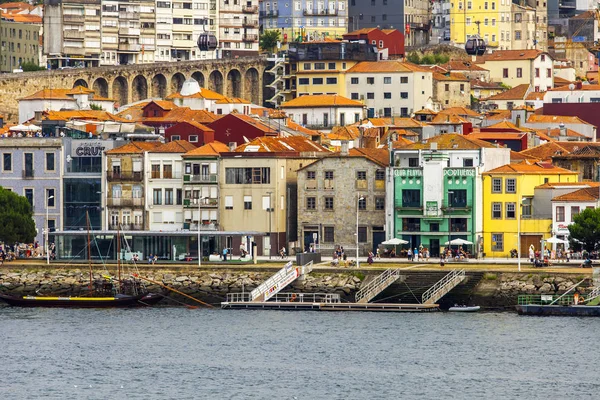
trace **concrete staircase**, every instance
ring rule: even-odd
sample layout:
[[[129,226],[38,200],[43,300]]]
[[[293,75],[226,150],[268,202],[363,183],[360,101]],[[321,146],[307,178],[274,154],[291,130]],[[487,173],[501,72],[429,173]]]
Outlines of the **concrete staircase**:
[[[280,270],[252,291],[250,295],[250,301],[255,302],[263,302],[267,301],[278,293],[291,283],[300,277],[311,272],[313,268],[313,264],[312,261],[302,266],[294,267],[292,262],[290,261]]]
[[[365,285],[356,293],[355,300],[358,303],[367,303],[378,295],[402,277],[401,270],[395,269],[388,269],[371,281]]]

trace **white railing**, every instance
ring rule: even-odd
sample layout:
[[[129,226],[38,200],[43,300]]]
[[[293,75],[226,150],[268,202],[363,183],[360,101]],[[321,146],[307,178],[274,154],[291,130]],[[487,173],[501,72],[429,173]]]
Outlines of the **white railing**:
[[[290,260],[284,267],[271,277],[264,282],[251,292],[251,301],[266,301],[268,300],[302,275],[309,274],[312,270],[312,262],[309,263],[300,267],[294,267],[292,262]]]
[[[458,285],[465,278],[466,274],[464,269],[462,270],[454,270],[450,272],[439,281],[426,291],[422,294],[422,304],[430,304],[434,303],[446,294],[452,289]]]
[[[356,303],[361,303],[368,302],[401,277],[400,270],[396,269],[388,269],[374,279],[363,287],[356,293],[355,297]]]

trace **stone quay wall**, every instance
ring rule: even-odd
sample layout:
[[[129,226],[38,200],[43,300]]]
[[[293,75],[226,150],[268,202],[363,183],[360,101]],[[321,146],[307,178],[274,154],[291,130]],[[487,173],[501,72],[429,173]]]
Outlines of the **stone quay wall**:
[[[556,294],[563,293],[570,287],[585,278],[577,290],[580,294],[587,294],[593,287],[592,277],[589,272],[580,274],[566,273],[547,273],[541,271],[534,273],[486,272],[479,275],[478,281],[473,282],[473,275],[467,281],[471,280],[471,284],[460,285],[441,300],[441,304],[464,303],[475,304],[488,308],[512,308],[517,302],[517,296],[524,294]],[[202,269],[188,268],[183,269],[158,267],[154,269],[145,269],[140,272],[143,276],[201,300],[216,305],[225,299],[227,293],[250,291],[274,274],[276,270],[271,268],[263,269],[259,268],[237,269],[213,268]],[[37,268],[24,267],[10,268],[0,269],[0,292],[9,294],[28,295],[52,295],[75,296],[88,292],[89,276],[88,271],[83,268]],[[284,291],[303,293],[338,293],[345,301],[354,301],[354,295],[363,283],[377,276],[381,271],[365,270],[321,270],[314,271],[302,279],[294,282]],[[146,283],[148,290],[165,294],[170,297],[189,304],[190,300],[178,295],[152,283]],[[385,296],[391,298],[396,293],[408,290],[403,282],[386,290]],[[427,275],[427,271],[419,271],[411,270],[410,275]],[[101,274],[95,274],[93,279],[103,279]]]

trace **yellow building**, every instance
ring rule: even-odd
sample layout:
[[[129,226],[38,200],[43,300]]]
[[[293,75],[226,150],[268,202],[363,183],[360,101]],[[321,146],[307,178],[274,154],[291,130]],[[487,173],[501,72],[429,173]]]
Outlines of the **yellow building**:
[[[454,43],[464,45],[467,38],[474,35],[479,34],[486,42],[489,48],[504,50],[511,49],[511,24],[510,20],[511,12],[511,2],[502,0],[451,0],[451,19],[450,23],[451,39]]]
[[[339,60],[328,60],[326,61],[306,62],[298,63],[296,75],[297,89],[297,96],[308,94],[314,95],[327,94],[336,94],[345,95],[346,91],[345,72],[359,62],[348,60],[341,61]]]
[[[526,162],[520,164],[510,164],[499,167],[482,174],[483,184],[483,231],[484,253],[489,257],[509,257],[511,249],[518,249],[518,236],[521,243],[521,256],[527,257],[529,245],[533,245],[536,250],[540,249],[542,239],[546,239],[551,236],[552,222],[551,210],[536,209],[533,199],[535,187],[548,182],[578,182],[578,173],[561,168]],[[518,226],[520,219],[520,237]],[[522,206],[520,210],[518,206],[520,202]]]

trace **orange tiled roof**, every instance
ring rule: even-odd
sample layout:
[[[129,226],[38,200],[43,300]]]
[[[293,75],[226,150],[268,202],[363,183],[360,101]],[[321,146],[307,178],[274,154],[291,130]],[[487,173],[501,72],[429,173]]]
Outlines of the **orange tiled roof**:
[[[473,110],[465,107],[451,107],[440,111],[440,113],[445,114],[455,114],[461,116],[474,117],[478,117],[482,116]]]
[[[494,121],[497,120],[501,120],[510,119],[511,117],[511,111],[509,110],[496,110],[493,112],[488,113],[485,117],[486,120]]]
[[[526,155],[521,152],[516,152],[511,150],[510,155],[511,164],[512,163],[519,162],[527,160],[535,162],[540,161],[539,159]]]
[[[228,116],[237,118],[244,121],[249,124],[253,125],[255,128],[259,129],[265,133],[276,133],[277,131],[276,129],[251,116],[246,115],[235,112],[231,112]]]
[[[554,87],[557,88],[567,85],[567,86],[573,82],[558,76],[555,76],[554,79]],[[556,66],[553,68],[557,68]]]
[[[234,98],[224,97],[216,101],[216,104],[250,104],[251,102],[247,100],[240,98]]]
[[[481,129],[502,129],[518,131],[523,132],[531,132],[535,130],[525,127],[517,127],[516,125],[509,121],[505,120],[499,122],[492,125],[486,127]]]
[[[534,163],[525,161],[517,164],[509,164],[498,167],[485,173],[486,175],[505,174],[531,174],[554,175],[559,175],[563,174],[572,175],[576,175],[579,173],[562,168],[553,166],[550,164],[544,164],[541,162],[536,162]]]
[[[148,151],[154,153],[186,153],[192,150],[196,149],[196,146],[192,144],[185,140],[178,140],[169,142],[163,144]]]
[[[356,126],[347,126],[341,127],[334,127],[331,132],[326,136],[330,140],[347,140],[351,141],[356,139],[360,134],[359,128]]]
[[[566,116],[544,115],[533,114],[528,117],[527,123],[554,123],[559,124],[557,123],[572,124],[578,124],[593,125],[575,116]]]
[[[348,155],[352,157],[364,157],[384,167],[389,165],[389,151],[384,148],[353,148],[349,150]]]
[[[346,73],[383,73],[406,72],[432,72],[428,69],[408,62],[403,62],[395,60],[388,60],[384,61],[364,61],[356,64],[346,71]]]
[[[598,84],[588,84],[586,85],[581,85],[581,88],[574,89],[573,91],[599,91],[600,89],[600,85]],[[565,86],[556,87],[552,89],[549,89],[549,91],[557,92],[560,91],[567,91],[571,92],[572,91],[569,87],[569,85],[565,85]]]
[[[542,101],[546,92],[539,92],[531,91],[525,98],[525,100],[536,101]]]
[[[419,110],[414,113],[416,115],[436,115],[437,113],[432,110],[428,108],[424,108],[420,110]]]
[[[143,117],[143,108],[152,101],[145,101],[133,105],[116,114],[115,115],[121,118],[127,119],[131,121],[140,121]]]
[[[501,85],[499,83],[495,82],[487,82],[476,79],[474,79],[470,81],[471,86],[472,90],[473,88],[490,89],[496,89],[501,90],[503,89]]]
[[[540,50],[529,49],[531,50],[497,50],[491,53],[482,56],[478,56],[476,62],[479,63],[484,63],[488,61],[498,61],[527,60],[532,60],[536,58],[541,54],[545,54],[553,59],[548,53],[543,52]]]
[[[488,71],[488,70],[472,62],[461,60],[451,60],[447,63],[440,66],[446,70],[453,71]]]
[[[300,132],[306,135],[314,136],[317,135],[321,135],[321,133],[317,131],[312,130],[302,126],[299,124],[288,118],[287,120],[286,118],[286,125],[289,129]]]
[[[469,80],[464,74],[460,73],[455,73],[443,74],[438,72],[434,72],[433,75],[433,79],[439,81],[458,81],[462,82],[469,81]]]
[[[528,90],[529,90],[530,86],[529,84],[520,84],[504,92],[491,96],[484,100],[523,100],[527,94]]]
[[[552,201],[578,202],[596,202],[600,197],[600,192],[597,187],[591,188],[592,187],[587,187],[565,194],[554,197]]]
[[[44,112],[43,120],[64,120],[66,121],[75,119],[101,121],[108,121],[128,123],[132,123],[132,121],[117,116],[106,111],[96,110],[68,110],[64,111],[50,111]]]
[[[599,187],[600,183],[596,182],[586,181],[588,182],[547,182],[543,184],[539,185],[534,188],[539,189],[547,189],[558,188],[571,187],[576,189],[588,187]]]
[[[151,103],[153,103],[157,105],[162,109],[166,111],[172,110],[176,108],[178,108],[178,106],[173,103],[174,102],[163,100],[150,100],[152,101],[146,103],[143,107],[145,107]]]
[[[204,110],[193,110],[188,107],[176,107],[170,111],[163,117],[148,117],[143,119],[143,121],[154,122],[188,122],[191,120],[198,122],[202,124],[209,124],[219,118],[211,112]]]
[[[235,153],[254,152],[262,153],[283,152],[287,153],[306,152],[330,153],[328,149],[314,142],[307,138],[296,136],[281,138],[283,137],[262,136],[264,137],[258,137],[247,143],[242,144],[235,149]]]
[[[17,100],[37,100],[41,99],[46,100],[73,100],[73,97],[68,95],[75,89],[43,89],[32,94]]]
[[[222,100],[225,96],[211,90],[204,88],[200,88],[199,92],[187,96],[181,95],[178,91],[177,93],[173,93],[166,97],[167,100],[178,98],[198,98],[212,100]]]
[[[404,117],[381,117],[379,118],[370,118],[354,124],[352,125],[362,125],[369,121],[373,126],[378,127],[410,128],[421,128],[428,125],[426,122],[418,121],[412,118]]]
[[[132,142],[116,148],[106,151],[105,154],[140,154],[146,151],[152,150],[164,144],[160,142],[148,142],[138,141],[136,142]]]
[[[393,141],[392,143],[392,147],[395,149],[398,149],[403,148],[409,145],[415,143],[403,136],[400,136],[397,141]]]
[[[470,138],[484,140],[488,141],[489,140],[519,140],[523,138],[523,136],[527,134],[526,132],[479,132],[473,133],[466,135]]]
[[[567,142],[549,142],[521,151],[520,153],[530,157],[534,157],[541,160],[550,160],[552,156],[556,155],[558,153],[564,154],[569,152],[562,146]]]
[[[281,108],[292,108],[315,107],[362,107],[365,105],[359,101],[349,99],[339,95],[304,95],[281,104]]]
[[[537,130],[537,131],[545,134],[552,138],[559,137],[560,137],[560,128],[554,128],[556,129],[544,130]],[[571,129],[566,129],[566,136],[569,137],[579,137],[586,138],[588,137]]]
[[[427,122],[431,125],[448,124],[458,124],[466,123],[470,122],[466,120],[455,114],[439,113],[429,122]]]
[[[407,149],[421,150],[422,149],[430,149],[432,143],[437,143],[438,150],[453,150],[457,149],[468,150],[472,150],[484,148],[495,148],[495,146],[487,142],[481,140],[470,138],[464,135],[451,133],[452,134],[444,134],[427,139],[425,143],[421,142],[414,143],[405,147]]]
[[[219,141],[215,141],[206,144],[202,146],[189,151],[183,155],[184,158],[188,157],[199,156],[219,156],[223,152],[230,152],[229,147],[225,144]]]

